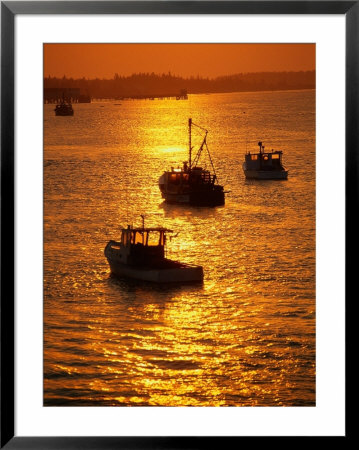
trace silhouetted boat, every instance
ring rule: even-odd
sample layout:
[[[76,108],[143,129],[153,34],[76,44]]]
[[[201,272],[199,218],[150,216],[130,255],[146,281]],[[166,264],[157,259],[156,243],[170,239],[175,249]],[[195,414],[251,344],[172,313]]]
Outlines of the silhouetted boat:
[[[200,266],[191,265],[167,259],[165,255],[166,237],[167,233],[172,233],[173,231],[162,227],[150,228],[144,227],[144,216],[141,216],[143,220],[142,228],[134,228],[129,225],[121,230],[121,239],[119,242],[112,240],[109,241],[104,252],[110,266],[112,274],[121,277],[161,283],[199,282],[203,281],[203,268]]]
[[[72,116],[74,113],[74,111],[70,102],[66,102],[64,96],[61,102],[62,103],[57,104],[54,110],[56,116]]]
[[[243,164],[243,170],[246,178],[253,179],[287,179],[288,171],[282,166],[282,151],[276,151],[266,152],[264,151],[265,147],[260,141],[257,145],[261,148],[258,153],[247,152],[245,155],[245,161]]]
[[[169,171],[165,171],[159,179],[159,187],[163,198],[169,203],[175,203],[188,204],[198,206],[216,206],[225,204],[225,194],[223,186],[219,185],[209,150],[206,142],[208,131],[201,127],[193,123],[191,117],[189,120],[189,161],[184,162],[182,168],[175,169],[173,168]],[[191,129],[193,125],[205,132],[203,140],[193,161],[192,158]],[[213,174],[209,171],[197,165],[204,147],[206,148],[212,168]]]

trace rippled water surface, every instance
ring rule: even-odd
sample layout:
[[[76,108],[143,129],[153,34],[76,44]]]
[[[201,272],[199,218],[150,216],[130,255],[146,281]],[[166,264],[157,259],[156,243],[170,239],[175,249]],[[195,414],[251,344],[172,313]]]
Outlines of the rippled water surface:
[[[74,117],[55,117],[52,105],[44,105],[44,405],[162,406],[315,406],[315,91],[278,92],[190,95],[188,101],[165,100],[117,101],[74,105]],[[203,265],[205,277],[203,285],[164,287],[112,278],[103,251],[108,239],[118,239],[120,227],[127,224],[141,225],[140,214],[145,214],[147,226],[168,226],[178,235],[168,242],[168,256],[174,259]],[[207,140],[220,182],[228,191],[225,206],[214,208],[185,207],[164,204],[157,184],[160,173],[187,160],[188,117],[210,131]],[[284,163],[289,172],[288,181],[246,181],[242,169],[245,150],[256,150],[259,139],[270,149],[282,149]],[[195,132],[194,145],[199,143],[202,134]]]

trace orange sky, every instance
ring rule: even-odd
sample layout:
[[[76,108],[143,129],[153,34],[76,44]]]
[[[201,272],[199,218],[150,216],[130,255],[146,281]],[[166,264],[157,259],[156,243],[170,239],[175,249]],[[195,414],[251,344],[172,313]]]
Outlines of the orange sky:
[[[211,78],[217,76],[245,72],[315,70],[315,44],[44,44],[44,76],[64,76],[76,78],[113,78],[114,74],[125,75],[141,72],[168,73],[185,77],[198,75]]]

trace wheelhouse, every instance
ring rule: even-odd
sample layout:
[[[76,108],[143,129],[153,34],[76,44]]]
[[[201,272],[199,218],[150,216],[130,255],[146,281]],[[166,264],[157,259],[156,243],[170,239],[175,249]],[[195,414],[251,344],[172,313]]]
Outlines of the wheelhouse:
[[[279,151],[272,150],[271,152],[264,152],[265,146],[259,141],[258,145],[260,149],[259,153],[254,153],[248,152],[245,156],[246,170],[263,170],[267,169],[274,170],[283,170],[282,160],[282,156],[283,152]]]
[[[173,231],[166,228],[133,228],[129,225],[127,229],[122,229],[121,240],[118,244],[119,246],[119,253],[123,262],[129,264],[140,265],[154,263],[165,260],[166,242],[166,235]]]
[[[122,230],[121,239],[121,244],[125,247],[130,247],[140,245],[146,247],[165,247],[166,239],[166,233],[172,232],[172,230],[160,227],[161,228],[131,228],[129,225],[128,228]]]
[[[214,184],[216,180],[216,175],[211,175],[210,171],[204,169],[200,167],[195,167],[190,170],[186,170],[185,165],[183,169],[172,169],[171,171],[165,172],[165,182],[168,187],[183,187],[187,186],[192,183]]]

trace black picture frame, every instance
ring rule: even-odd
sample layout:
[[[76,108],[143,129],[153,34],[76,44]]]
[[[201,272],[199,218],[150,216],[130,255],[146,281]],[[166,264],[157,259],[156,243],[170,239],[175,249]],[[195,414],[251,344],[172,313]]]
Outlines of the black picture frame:
[[[239,444],[238,440],[244,437],[208,437],[204,436],[188,437],[38,437],[14,436],[15,417],[14,392],[14,283],[15,279],[14,266],[14,206],[14,162],[15,158],[14,137],[14,72],[15,50],[14,46],[15,16],[19,14],[231,14],[298,14],[345,15],[346,26],[346,182],[345,212],[346,252],[345,257],[346,269],[346,325],[351,295],[354,291],[355,277],[351,277],[350,268],[355,265],[354,252],[358,245],[358,216],[355,212],[358,207],[358,182],[359,68],[359,1],[254,1],[7,1],[1,2],[1,436],[0,447],[8,449],[141,449],[194,449],[212,446],[222,446],[231,447]],[[349,412],[350,392],[350,373],[346,369],[346,434],[337,438],[349,438],[351,429]],[[346,344],[349,340],[348,326],[346,326]],[[286,441],[297,437],[281,438]]]

